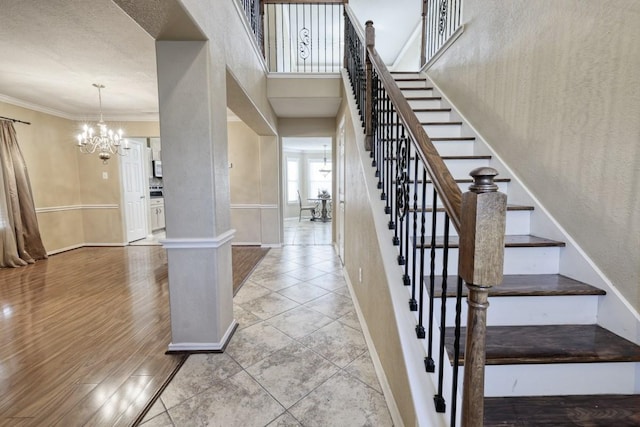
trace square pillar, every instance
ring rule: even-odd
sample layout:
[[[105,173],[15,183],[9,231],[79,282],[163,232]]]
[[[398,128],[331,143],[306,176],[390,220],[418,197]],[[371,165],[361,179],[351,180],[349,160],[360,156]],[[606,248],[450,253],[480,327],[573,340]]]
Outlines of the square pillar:
[[[232,289],[231,247],[234,231],[230,227],[230,205],[227,151],[226,90],[225,65],[223,61],[214,61],[207,41],[157,41],[156,45],[165,207],[167,237],[162,245],[167,249],[172,337],[169,351],[222,351],[238,324],[233,318]]]

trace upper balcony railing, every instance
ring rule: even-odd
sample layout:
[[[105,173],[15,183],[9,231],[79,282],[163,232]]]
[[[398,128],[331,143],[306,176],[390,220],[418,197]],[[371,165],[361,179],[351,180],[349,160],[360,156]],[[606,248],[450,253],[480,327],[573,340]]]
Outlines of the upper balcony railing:
[[[422,0],[422,49],[420,66],[423,66],[438,54],[448,41],[452,39],[461,26],[462,12],[462,0]]]
[[[240,0],[257,42],[262,50],[270,72],[306,73],[339,73],[343,65],[344,49],[344,23],[343,16],[345,0]]]

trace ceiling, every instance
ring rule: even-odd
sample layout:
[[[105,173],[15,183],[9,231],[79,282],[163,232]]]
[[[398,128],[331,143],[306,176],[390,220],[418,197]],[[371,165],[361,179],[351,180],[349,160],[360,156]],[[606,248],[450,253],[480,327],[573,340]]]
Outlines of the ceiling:
[[[98,111],[98,92],[91,84],[100,83],[106,86],[101,93],[105,120],[157,120],[158,106],[154,40],[126,14],[110,0],[3,0],[0,16],[0,50],[3,59],[0,63],[0,101],[10,103],[76,120],[94,119]],[[420,0],[351,0],[349,4],[359,16],[379,21],[376,25],[379,53],[390,64],[409,37],[420,17]],[[411,25],[398,24],[412,21]]]

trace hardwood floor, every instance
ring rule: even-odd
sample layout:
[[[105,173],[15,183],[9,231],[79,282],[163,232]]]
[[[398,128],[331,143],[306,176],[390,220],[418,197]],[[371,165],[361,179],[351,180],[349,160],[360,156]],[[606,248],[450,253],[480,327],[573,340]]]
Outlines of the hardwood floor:
[[[130,425],[170,375],[182,363],[184,355],[164,355],[170,340],[166,252],[159,246],[130,246],[115,248],[83,248],[56,255],[28,267],[0,270],[0,330],[2,334],[0,345],[0,425],[23,426]]]
[[[235,295],[238,291],[243,283],[263,257],[268,253],[269,249],[258,246],[232,246],[232,253],[233,277],[233,294]]]

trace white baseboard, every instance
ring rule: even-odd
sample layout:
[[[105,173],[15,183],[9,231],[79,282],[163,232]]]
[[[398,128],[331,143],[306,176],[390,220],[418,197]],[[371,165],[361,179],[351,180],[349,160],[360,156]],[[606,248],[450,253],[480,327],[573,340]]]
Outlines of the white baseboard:
[[[374,366],[375,371],[381,386],[394,426],[401,427],[404,425],[400,412],[387,379],[372,338],[355,293],[353,289],[352,284],[346,269],[343,269],[343,275],[347,284],[351,297],[353,301],[356,313],[360,323],[370,356]]]
[[[204,343],[202,342],[192,343],[194,342],[173,343],[173,342],[168,345],[168,352],[194,352],[217,351],[223,351],[239,323],[234,319],[219,342]]]

